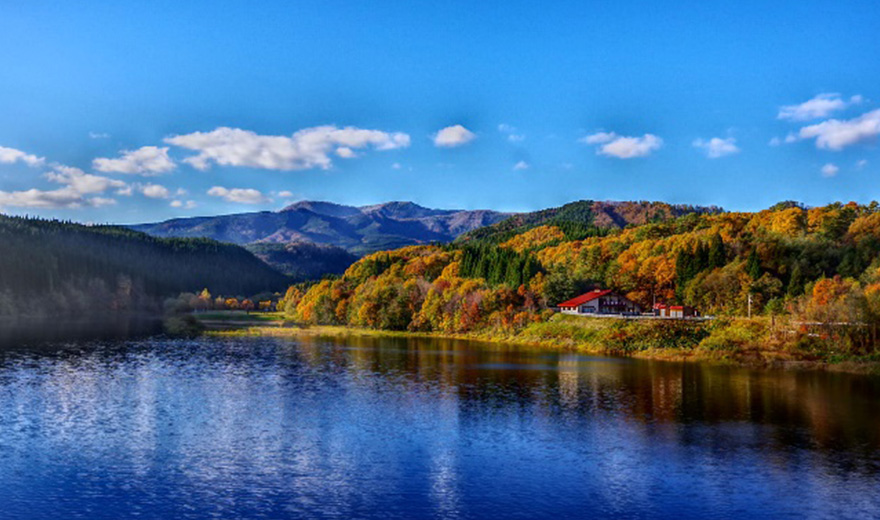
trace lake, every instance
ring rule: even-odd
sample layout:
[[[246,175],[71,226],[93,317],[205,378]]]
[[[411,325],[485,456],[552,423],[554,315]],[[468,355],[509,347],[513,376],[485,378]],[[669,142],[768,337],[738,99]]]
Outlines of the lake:
[[[880,378],[821,372],[760,371],[689,364],[587,356],[439,339],[362,337],[342,339],[312,337],[297,339],[116,339],[7,350],[0,354],[0,518],[145,518],[500,518],[880,518]]]

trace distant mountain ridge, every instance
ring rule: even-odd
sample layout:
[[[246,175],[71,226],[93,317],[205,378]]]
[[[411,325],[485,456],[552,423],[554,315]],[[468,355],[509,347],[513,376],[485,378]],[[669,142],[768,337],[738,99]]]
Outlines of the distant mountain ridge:
[[[276,212],[268,211],[205,217],[181,218],[162,222],[133,225],[128,227],[159,237],[203,237],[236,244],[309,242],[340,247],[353,254],[362,255],[377,251],[433,242],[450,242],[463,233],[502,221],[513,214],[487,210],[448,210],[427,208],[411,202],[397,201],[359,207],[342,205],[323,201],[299,201]]]

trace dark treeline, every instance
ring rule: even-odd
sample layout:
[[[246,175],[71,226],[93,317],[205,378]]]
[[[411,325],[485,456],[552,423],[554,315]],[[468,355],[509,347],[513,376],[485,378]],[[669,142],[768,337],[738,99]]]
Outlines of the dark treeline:
[[[328,275],[341,275],[352,264],[358,260],[357,256],[340,247],[330,245],[299,241],[288,243],[275,243],[259,242],[246,245],[246,249],[277,270],[289,276],[295,281],[318,280]]]
[[[683,292],[688,282],[704,271],[723,267],[727,262],[726,250],[721,235],[717,233],[712,238],[710,245],[700,242],[693,250],[683,249],[679,251],[676,260],[676,286],[679,298],[683,298]],[[760,276],[760,266],[753,251],[748,264],[748,270],[755,280]],[[753,274],[757,270],[757,275]]]
[[[104,310],[144,310],[156,308],[161,299],[185,291],[195,291],[204,288],[223,294],[251,294],[267,290],[278,291],[286,286],[288,278],[269,267],[243,248],[206,239],[161,239],[120,227],[106,226],[86,226],[67,222],[0,216],[0,315],[98,312]]]
[[[482,278],[491,286],[503,284],[516,288],[532,279],[541,269],[540,265],[534,255],[529,253],[519,253],[513,250],[492,245],[485,244],[477,246],[465,246],[461,248],[462,252],[460,263],[460,275],[467,278]]]

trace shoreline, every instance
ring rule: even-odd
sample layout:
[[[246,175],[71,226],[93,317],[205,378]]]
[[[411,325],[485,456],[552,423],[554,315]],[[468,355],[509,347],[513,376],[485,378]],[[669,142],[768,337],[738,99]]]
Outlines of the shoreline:
[[[626,353],[615,352],[607,348],[586,342],[564,341],[568,338],[539,339],[517,336],[495,336],[484,333],[458,333],[393,331],[337,325],[288,326],[280,319],[274,322],[238,322],[241,327],[236,328],[230,327],[230,323],[204,322],[206,328],[203,334],[218,337],[262,337],[293,338],[301,336],[320,336],[341,338],[355,336],[465,340],[489,344],[536,348],[564,352],[613,357],[625,357],[649,360],[696,363],[766,370],[815,370],[866,375],[880,375],[880,361],[851,359],[834,362],[823,360],[797,359],[788,354],[772,350],[748,351],[736,356],[717,355],[696,349],[678,348],[652,348]]]

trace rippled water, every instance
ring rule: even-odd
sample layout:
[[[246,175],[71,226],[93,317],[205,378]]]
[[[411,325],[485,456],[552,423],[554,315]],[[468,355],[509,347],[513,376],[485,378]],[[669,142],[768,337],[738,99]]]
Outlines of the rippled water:
[[[531,351],[454,341],[392,338],[315,339],[293,341],[268,339],[112,342],[76,345],[45,351],[11,351],[0,355],[0,518],[829,518],[880,517],[880,387],[879,379],[838,374],[764,372]]]

